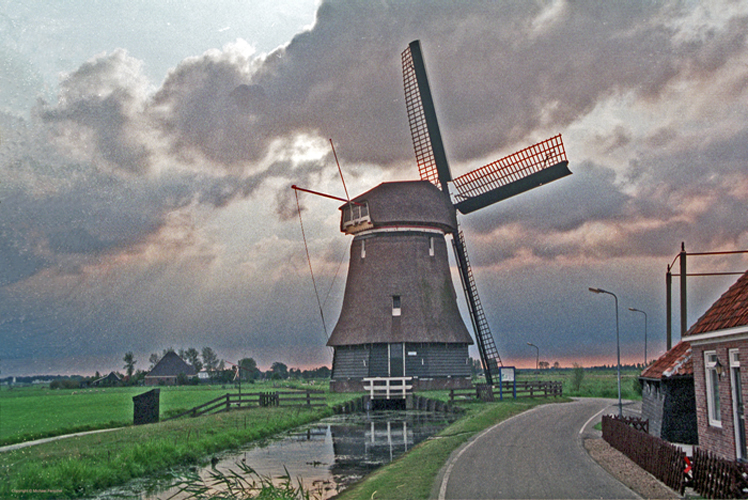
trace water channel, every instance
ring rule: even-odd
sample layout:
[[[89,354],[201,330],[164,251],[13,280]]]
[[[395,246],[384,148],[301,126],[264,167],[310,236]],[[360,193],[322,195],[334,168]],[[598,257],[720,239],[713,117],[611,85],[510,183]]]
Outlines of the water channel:
[[[216,456],[214,464],[198,471],[206,481],[214,468],[225,473],[240,471],[239,464],[246,464],[261,476],[281,481],[287,470],[294,485],[300,480],[305,490],[310,492],[314,498],[328,499],[371,472],[411,449],[415,445],[442,430],[454,420],[454,415],[438,412],[414,411],[376,411],[334,416],[296,430],[264,444]],[[144,500],[179,500],[185,498],[174,485],[186,470],[175,470],[168,478],[136,480],[122,487],[108,490],[95,498],[98,500],[133,498]]]

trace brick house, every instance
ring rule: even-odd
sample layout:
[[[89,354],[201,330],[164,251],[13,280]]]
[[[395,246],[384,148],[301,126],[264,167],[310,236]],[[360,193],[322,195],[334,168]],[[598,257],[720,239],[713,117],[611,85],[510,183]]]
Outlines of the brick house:
[[[642,418],[649,420],[649,433],[673,443],[690,444],[698,444],[698,433],[695,398],[692,352],[689,342],[681,341],[644,370],[639,378],[642,384]]]
[[[713,452],[727,459],[747,460],[744,409],[744,402],[748,396],[748,370],[741,370],[741,360],[748,368],[748,271],[724,293],[686,333],[683,338],[691,344],[692,352],[699,444],[700,448]]]

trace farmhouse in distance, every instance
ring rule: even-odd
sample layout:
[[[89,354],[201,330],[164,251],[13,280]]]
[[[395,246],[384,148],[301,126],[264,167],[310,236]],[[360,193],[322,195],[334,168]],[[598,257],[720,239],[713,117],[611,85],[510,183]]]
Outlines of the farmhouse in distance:
[[[175,352],[169,351],[163,357],[144,378],[144,384],[148,386],[161,385],[177,385],[180,377],[185,378],[195,377],[197,374],[196,370],[182,359],[175,353]]]

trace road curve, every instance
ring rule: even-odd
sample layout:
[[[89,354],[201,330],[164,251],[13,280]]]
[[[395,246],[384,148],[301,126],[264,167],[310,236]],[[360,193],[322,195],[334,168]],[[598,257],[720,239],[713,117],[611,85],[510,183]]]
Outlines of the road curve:
[[[582,443],[583,428],[591,424],[595,416],[605,412],[616,413],[614,402],[608,399],[580,399],[572,402],[542,405],[497,424],[477,436],[455,452],[442,470],[438,483],[440,500],[499,499],[627,499],[640,497],[608,473],[589,456]]]

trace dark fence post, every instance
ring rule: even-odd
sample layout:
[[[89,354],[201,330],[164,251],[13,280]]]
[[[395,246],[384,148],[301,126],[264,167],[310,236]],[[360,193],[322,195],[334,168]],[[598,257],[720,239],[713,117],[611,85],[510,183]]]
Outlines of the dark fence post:
[[[133,397],[134,411],[134,425],[138,425],[150,423],[155,423],[159,421],[159,412],[160,408],[159,403],[159,399],[160,389],[157,388],[147,392]]]

